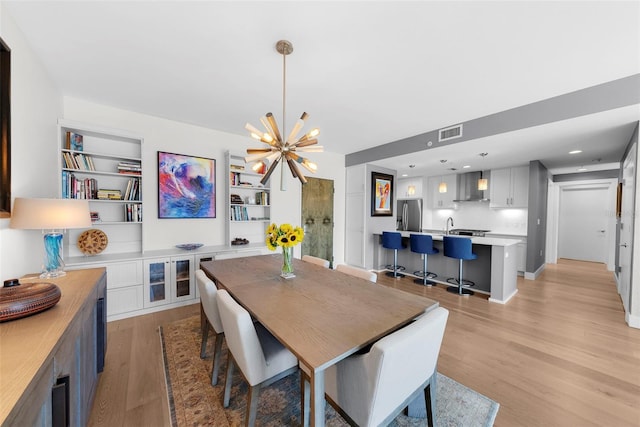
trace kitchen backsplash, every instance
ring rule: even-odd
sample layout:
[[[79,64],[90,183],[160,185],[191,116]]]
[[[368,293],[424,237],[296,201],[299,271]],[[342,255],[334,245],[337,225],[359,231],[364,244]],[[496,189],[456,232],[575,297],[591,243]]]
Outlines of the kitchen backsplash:
[[[489,230],[493,233],[504,234],[527,235],[527,219],[528,213],[527,209],[490,209],[488,203],[482,203],[466,202],[457,204],[457,209],[437,210],[424,209],[423,214],[423,229],[444,230],[447,217],[452,217],[454,222],[454,228],[459,228]]]

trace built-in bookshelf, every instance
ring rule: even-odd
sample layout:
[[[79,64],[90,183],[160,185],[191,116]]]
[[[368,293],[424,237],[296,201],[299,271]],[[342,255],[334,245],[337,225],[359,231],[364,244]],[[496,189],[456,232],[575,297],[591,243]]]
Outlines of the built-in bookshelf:
[[[252,164],[245,164],[243,155],[227,152],[226,159],[228,177],[227,194],[228,209],[227,214],[227,243],[244,239],[253,244],[264,244],[266,230],[270,222],[270,188],[268,184],[264,185],[260,183],[263,175],[252,170]]]
[[[98,228],[107,234],[109,244],[102,254],[129,253],[142,253],[142,224],[143,212],[142,189],[142,148],[143,138],[124,131],[104,128],[60,119],[58,123],[58,135],[60,159],[59,178],[60,198],[89,199],[93,228]],[[65,255],[70,257],[83,255],[77,247],[77,238],[83,229],[68,231]]]

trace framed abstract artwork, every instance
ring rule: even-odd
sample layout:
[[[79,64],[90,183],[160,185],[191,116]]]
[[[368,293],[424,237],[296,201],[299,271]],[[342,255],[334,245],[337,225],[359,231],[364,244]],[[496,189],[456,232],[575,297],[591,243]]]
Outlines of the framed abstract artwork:
[[[216,218],[216,196],[215,173],[216,161],[213,159],[158,151],[158,218]]]
[[[372,172],[371,177],[371,216],[392,216],[394,199],[393,200],[394,176],[377,172]]]

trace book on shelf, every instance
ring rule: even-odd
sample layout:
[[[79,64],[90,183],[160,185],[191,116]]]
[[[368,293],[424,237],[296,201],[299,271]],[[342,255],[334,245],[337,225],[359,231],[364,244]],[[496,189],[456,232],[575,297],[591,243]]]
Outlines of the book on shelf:
[[[83,151],[83,135],[68,131],[66,133],[66,141],[65,148],[74,151]]]
[[[97,180],[94,178],[89,178],[79,179],[72,173],[68,171],[62,171],[62,198],[81,199],[97,199]]]
[[[104,189],[98,189],[97,194],[97,198],[101,200],[122,200],[122,195],[120,190]]]
[[[118,171],[118,172],[124,174],[128,174],[141,175],[142,170],[141,165],[140,163],[129,161],[120,161],[117,167]]]
[[[140,200],[139,187],[140,187],[139,180],[140,179],[134,178],[128,180],[127,186],[124,195],[123,199],[125,200],[136,201]]]
[[[231,170],[244,171],[245,169],[244,165],[229,164],[231,165],[229,166]]]
[[[80,153],[74,155],[68,152],[62,152],[63,168],[78,170],[89,171],[95,171],[95,167],[93,161],[91,157]]]
[[[91,221],[94,222],[101,222],[101,220],[99,212],[95,211],[91,211],[90,213]]]
[[[142,221],[142,205],[140,204],[126,203],[124,206],[124,222],[138,222]]]

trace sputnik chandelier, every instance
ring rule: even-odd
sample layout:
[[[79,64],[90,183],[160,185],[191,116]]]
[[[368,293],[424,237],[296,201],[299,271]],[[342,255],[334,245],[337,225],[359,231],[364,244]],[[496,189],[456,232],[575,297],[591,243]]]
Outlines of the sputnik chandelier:
[[[322,152],[324,147],[317,145],[317,137],[320,132],[318,128],[313,129],[298,139],[298,135],[302,129],[308,116],[305,111],[297,121],[286,139],[283,139],[273,114],[270,112],[260,119],[266,133],[247,123],[245,127],[252,137],[268,145],[268,148],[261,148],[247,149],[247,155],[244,159],[246,163],[256,162],[252,168],[256,171],[264,170],[268,165],[267,170],[260,182],[265,185],[276,167],[281,161],[282,175],[281,186],[284,190],[284,163],[287,163],[294,178],[298,178],[302,184],[308,182],[297,165],[301,165],[314,174],[317,169],[317,165],[306,158],[302,157],[299,153],[312,152]],[[289,41],[281,40],[276,43],[276,50],[283,56],[283,86],[282,131],[285,132],[286,94],[286,56],[293,52],[293,46]]]

